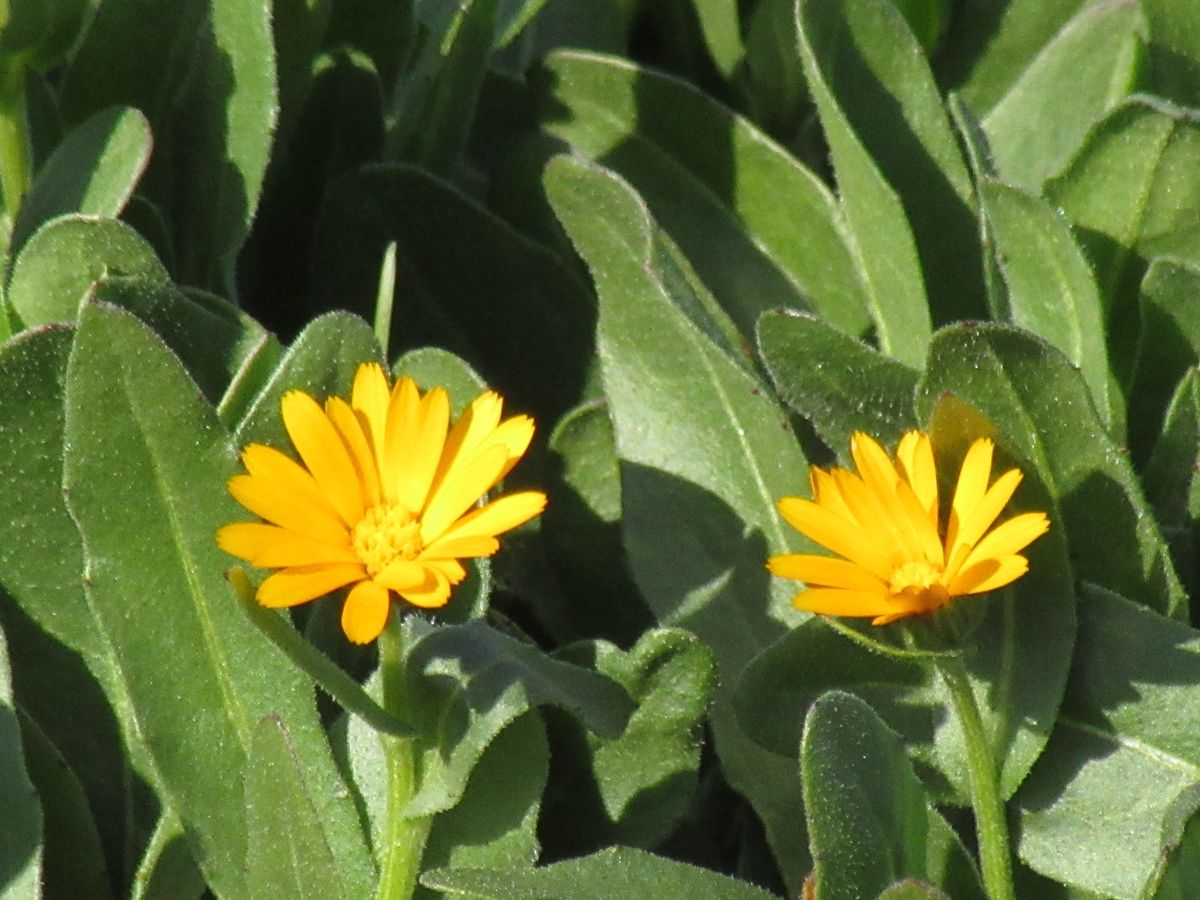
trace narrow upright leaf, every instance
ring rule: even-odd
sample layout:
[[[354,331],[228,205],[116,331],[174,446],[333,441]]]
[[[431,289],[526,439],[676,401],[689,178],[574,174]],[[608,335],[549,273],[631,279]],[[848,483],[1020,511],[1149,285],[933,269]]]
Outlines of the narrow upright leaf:
[[[930,317],[936,323],[983,316],[984,300],[978,275],[981,258],[970,177],[928,66],[902,15],[889,0],[802,0],[797,7],[805,69],[828,141],[843,207],[869,291],[882,346],[890,354],[908,363],[917,363],[929,337],[919,326]]]
[[[829,900],[851,900],[876,894],[902,878],[917,878],[944,887],[953,898],[983,898],[985,894],[970,856],[951,827],[935,809],[907,759],[898,738],[864,701],[850,694],[832,690],[818,698],[808,712],[800,752],[800,770],[805,790],[805,807],[815,858],[814,883],[816,895]]]
[[[26,769],[18,717],[14,707],[7,652],[3,634],[0,634],[0,819],[4,824],[0,831],[0,894],[13,900],[36,900],[40,895],[40,883],[42,875],[42,838],[43,814],[37,793]]]
[[[255,726],[263,716],[278,715],[286,722],[300,751],[320,814],[334,841],[353,896],[369,889],[373,875],[362,836],[319,727],[310,687],[299,673],[242,615],[221,575],[230,560],[215,547],[215,529],[241,517],[224,484],[233,467],[232,451],[211,407],[205,403],[175,357],[136,319],[112,306],[88,305],[81,318],[67,373],[64,484],[70,510],[83,536],[88,595],[115,653],[142,736],[161,778],[164,795],[178,813],[207,879],[219,893],[238,893],[245,883],[247,836],[242,779]]]

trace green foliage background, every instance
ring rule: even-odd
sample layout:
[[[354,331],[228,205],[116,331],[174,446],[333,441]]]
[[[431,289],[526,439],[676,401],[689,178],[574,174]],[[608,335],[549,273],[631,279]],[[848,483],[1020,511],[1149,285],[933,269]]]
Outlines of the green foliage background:
[[[963,658],[997,763],[1022,898],[1189,898],[1200,872],[1200,650],[1196,524],[1200,500],[1200,4],[1177,0],[0,0],[0,523],[0,897],[372,897],[395,821],[421,823],[419,896],[744,898],[983,897],[971,826],[966,751],[943,681],[885,630],[810,617],[791,608],[793,586],[767,576],[765,557],[806,546],[776,515],[777,498],[807,491],[806,464],[841,461],[855,429],[889,442],[921,426],[947,460],[984,434],[1027,476],[1013,508],[1048,510],[1053,529],[1030,549],[1031,574],[989,599],[962,600],[973,620]],[[486,383],[539,422],[537,444],[508,482],[546,490],[549,509],[475,570],[445,610],[406,619],[402,662],[416,783],[401,805],[388,793],[388,741],[330,700],[237,605],[213,532],[244,515],[224,489],[248,440],[287,445],[278,410],[285,390],[342,394],[364,360],[451,390],[457,412]],[[378,696],[375,649],[348,645],[331,598],[280,621]]]

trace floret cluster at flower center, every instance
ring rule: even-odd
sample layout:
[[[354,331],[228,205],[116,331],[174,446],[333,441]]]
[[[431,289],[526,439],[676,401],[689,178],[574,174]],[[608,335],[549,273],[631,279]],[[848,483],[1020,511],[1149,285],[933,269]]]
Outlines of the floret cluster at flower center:
[[[383,503],[368,510],[353,532],[353,548],[371,576],[375,576],[395,560],[415,560],[423,548],[420,530],[420,522],[414,514],[402,505]]]
[[[943,568],[923,559],[904,561],[893,571],[889,586],[892,594],[903,594],[911,597],[924,599],[931,609],[944,605],[949,599],[948,592],[944,581],[945,575]]]

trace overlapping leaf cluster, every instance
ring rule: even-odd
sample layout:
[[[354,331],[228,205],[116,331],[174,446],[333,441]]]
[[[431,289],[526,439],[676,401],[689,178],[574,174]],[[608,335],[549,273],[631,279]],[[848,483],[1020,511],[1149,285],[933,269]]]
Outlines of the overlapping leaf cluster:
[[[11,0],[0,4],[0,183],[4,206],[0,386],[0,890],[5,897],[369,897],[375,892],[391,809],[381,736],[330,702],[246,617],[226,582],[215,529],[243,516],[224,488],[247,441],[287,446],[278,405],[287,390],[342,394],[364,360],[450,390],[457,412],[487,383],[540,424],[532,457],[510,477],[548,492],[547,513],[474,571],[445,610],[406,621],[404,666],[418,781],[400,817],[429,821],[419,896],[756,898],[813,887],[818,897],[983,897],[970,835],[965,747],[940,679],[883,631],[806,617],[790,607],[792,586],[768,578],[767,555],[805,548],[774,511],[776,498],[805,491],[806,465],[842,455],[856,429],[890,442],[921,426],[947,460],[983,434],[1027,477],[1013,504],[1050,513],[1052,531],[1030,549],[1030,575],[974,609],[965,661],[999,767],[1022,897],[1189,897],[1200,871],[1200,635],[1194,630],[1200,492],[1200,7],[1187,0],[455,0]],[[347,673],[376,690],[374,653],[347,645],[330,599],[288,620]]]

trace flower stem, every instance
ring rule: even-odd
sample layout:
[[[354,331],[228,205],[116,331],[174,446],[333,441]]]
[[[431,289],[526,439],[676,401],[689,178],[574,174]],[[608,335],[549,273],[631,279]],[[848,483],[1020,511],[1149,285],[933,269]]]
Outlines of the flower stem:
[[[387,805],[381,849],[383,856],[379,883],[376,895],[377,900],[410,900],[416,887],[421,861],[431,825],[431,816],[403,817],[403,811],[417,790],[419,776],[419,757],[414,738],[396,736],[380,733],[385,755],[387,774]],[[392,610],[388,623],[378,641],[384,708],[391,714],[401,720],[407,719],[403,642],[399,612]]]
[[[14,221],[29,183],[32,153],[29,141],[25,99],[25,67],[20,58],[6,62],[0,69],[0,189],[3,193],[4,210],[7,214],[10,222]]]
[[[978,845],[984,884],[990,900],[1015,900],[1011,860],[1011,852],[1004,804],[1000,795],[992,749],[961,657],[936,659],[935,663],[949,690],[953,707],[964,732],[970,781],[971,798],[975,816]]]

